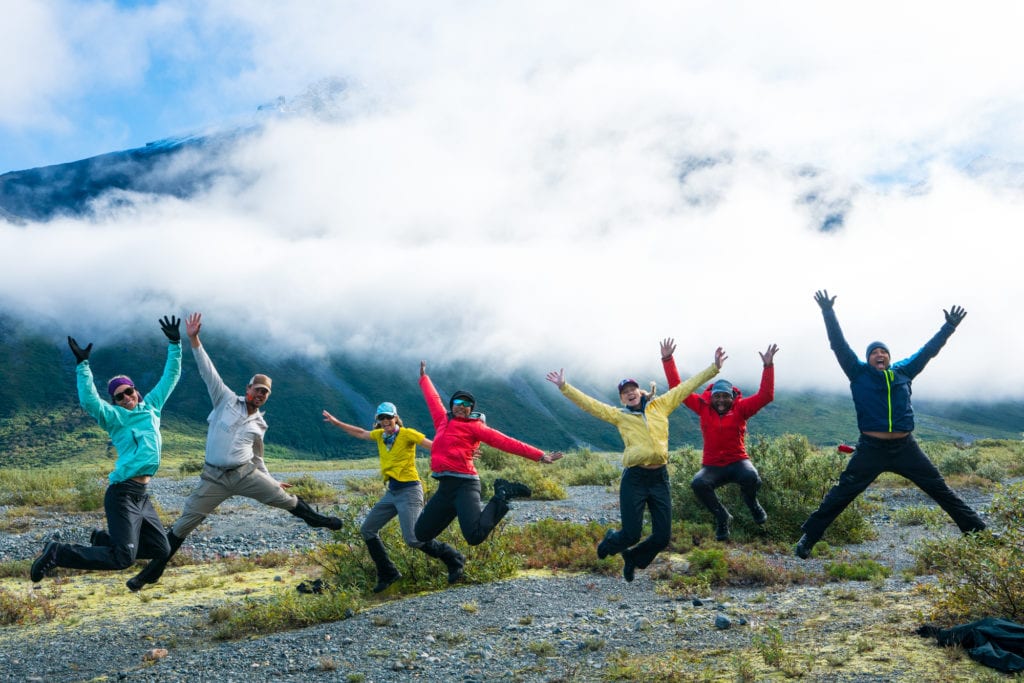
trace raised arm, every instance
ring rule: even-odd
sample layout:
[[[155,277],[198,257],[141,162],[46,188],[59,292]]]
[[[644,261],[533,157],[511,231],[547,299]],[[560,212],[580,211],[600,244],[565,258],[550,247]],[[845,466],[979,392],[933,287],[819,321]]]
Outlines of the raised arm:
[[[753,415],[774,399],[774,368],[773,359],[779,348],[776,344],[771,344],[765,352],[760,354],[763,364],[761,383],[758,392],[752,396],[743,399],[739,402],[738,406],[745,418]]]
[[[326,410],[323,410],[322,413],[324,421],[337,427],[352,437],[364,440],[372,440],[371,432],[357,426],[345,423],[339,420]]]
[[[162,376],[155,387],[144,397],[147,403],[159,409],[163,406],[178,382],[181,372],[180,319],[174,316],[166,316],[159,321],[163,332],[169,340],[167,358]]]
[[[834,310],[834,304],[836,296],[829,297],[827,290],[819,290],[814,297],[822,312],[830,345],[842,369],[851,381],[859,372],[863,364],[844,338]]]
[[[186,319],[186,333],[189,338],[198,371],[206,386],[212,402],[215,406],[232,399],[235,395],[222,379],[213,364],[199,338],[202,321],[201,313],[196,312],[189,315]]]
[[[954,305],[949,311],[943,310],[945,322],[940,329],[919,351],[909,358],[894,364],[901,367],[903,371],[911,377],[914,377],[921,372],[929,361],[935,357],[966,315],[966,311],[961,307]]]
[[[674,358],[674,353],[676,349],[676,345],[673,338],[666,338],[661,341],[660,346],[661,358],[663,365],[663,369],[668,383],[669,389],[673,388],[679,384],[681,380]]]
[[[546,379],[556,385],[562,394],[586,412],[604,421],[615,424],[619,413],[617,409],[583,393],[565,381],[563,368],[559,370],[550,372],[546,375]]]
[[[426,371],[426,362],[421,360],[420,367],[420,377],[419,381],[422,393],[433,423],[436,430],[446,423],[448,415],[443,403],[438,393]]]

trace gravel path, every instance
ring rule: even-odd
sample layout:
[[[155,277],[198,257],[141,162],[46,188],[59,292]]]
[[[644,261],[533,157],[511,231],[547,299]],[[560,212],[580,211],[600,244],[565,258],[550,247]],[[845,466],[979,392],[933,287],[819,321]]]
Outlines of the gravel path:
[[[718,651],[749,646],[752,627],[765,618],[765,589],[729,589],[703,599],[701,604],[662,595],[643,571],[631,585],[620,578],[591,575],[537,576],[484,585],[461,585],[433,594],[383,602],[344,621],[237,642],[211,644],[193,630],[211,605],[194,605],[176,615],[125,619],[115,635],[90,628],[87,623],[50,626],[42,643],[19,637],[19,627],[0,628],[0,681],[72,681],[93,679],[143,681],[370,681],[599,680],[620,647],[634,655],[681,647]],[[327,533],[308,529],[291,516],[242,499],[232,499],[188,538],[194,554],[207,555],[311,547]],[[928,502],[917,489],[874,489],[884,506],[874,520],[880,538],[848,550],[873,555],[898,573],[914,564],[908,550],[921,535],[933,537],[956,532],[950,524],[937,529],[893,524],[889,516],[896,508]],[[571,487],[568,501],[516,501],[511,516],[514,524],[548,518],[616,524],[618,517],[617,493],[592,487]],[[0,561],[35,557],[48,529],[63,528],[65,540],[83,542],[90,522],[80,516],[54,515],[23,533],[0,533]],[[816,586],[790,587],[768,601],[798,605],[792,609],[828,611],[833,598]],[[154,481],[153,492],[163,509],[178,510],[195,481],[160,478]],[[821,568],[822,560],[800,561],[787,553],[771,559],[785,566],[813,571]],[[341,488],[347,478],[376,474],[347,471],[311,473]],[[142,663],[142,655],[151,647],[168,647],[170,655],[154,664]],[[896,596],[913,588],[897,577],[887,581],[884,590]],[[982,510],[988,503],[987,495],[967,490],[963,497]],[[715,627],[715,619],[726,615],[738,626],[726,629]],[[872,590],[865,585],[854,585],[849,590]]]

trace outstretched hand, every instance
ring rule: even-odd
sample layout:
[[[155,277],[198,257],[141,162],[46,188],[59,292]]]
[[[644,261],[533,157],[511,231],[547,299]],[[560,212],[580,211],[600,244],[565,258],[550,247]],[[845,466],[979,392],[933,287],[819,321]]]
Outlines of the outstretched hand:
[[[830,310],[832,310],[836,296],[829,297],[827,290],[818,290],[814,297],[816,302],[823,312]]]
[[[779,348],[776,344],[771,344],[765,352],[759,354],[765,367],[773,365],[773,361],[774,355],[778,352]]]
[[[958,326],[963,319],[967,314],[966,310],[961,307],[954,305],[948,312],[944,308],[945,321],[955,327]]]
[[[556,452],[546,453],[540,458],[539,462],[546,464],[550,464],[562,458],[564,454],[562,452],[554,451]]]
[[[173,316],[165,316],[159,320],[163,332],[167,337],[171,343],[180,343],[181,338],[180,333],[180,318]]]
[[[88,360],[93,344],[90,342],[84,349],[80,347],[76,340],[69,336],[67,338],[69,346],[76,359],[78,364]]]
[[[722,347],[717,347],[715,354],[715,359],[714,361],[716,366],[719,370],[723,367],[724,362],[728,357]]]
[[[672,357],[676,349],[676,345],[673,338],[665,338],[660,343],[661,358],[664,362]]]
[[[420,366],[420,376],[422,377],[426,375],[426,361],[421,361]]]
[[[564,375],[564,369],[560,369],[559,371],[553,371],[549,372],[546,376],[547,381],[551,382],[557,386],[560,390],[564,386],[565,382]]]
[[[202,322],[202,315],[198,312],[193,312],[186,317],[186,334],[191,339],[195,339],[200,333]]]

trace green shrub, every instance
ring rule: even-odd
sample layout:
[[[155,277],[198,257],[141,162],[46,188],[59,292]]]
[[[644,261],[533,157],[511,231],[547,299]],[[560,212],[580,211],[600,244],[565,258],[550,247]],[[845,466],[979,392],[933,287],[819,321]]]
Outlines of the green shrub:
[[[870,581],[883,579],[891,575],[891,569],[868,558],[859,558],[850,563],[843,562],[825,563],[824,568],[827,575],[830,579],[837,581],[851,580],[858,581]]]
[[[734,536],[740,539],[764,535],[772,539],[790,542],[801,535],[800,526],[817,507],[826,493],[836,482],[846,463],[846,457],[832,449],[821,450],[812,448],[806,438],[800,435],[787,435],[777,438],[755,440],[752,445],[748,442],[748,452],[761,477],[763,484],[758,497],[768,514],[769,522],[763,530],[753,523],[736,485],[725,485],[716,491],[723,504],[732,511]],[[710,514],[693,494],[689,484],[701,465],[701,453],[688,447],[671,453],[673,517],[699,524],[713,524]],[[866,517],[867,503],[859,497],[835,520],[826,533],[826,538],[835,543],[858,543],[873,537],[875,533]]]
[[[218,626],[213,635],[217,640],[231,640],[253,635],[265,634],[348,618],[354,615],[359,605],[357,597],[346,591],[335,588],[320,594],[302,594],[293,589],[284,589],[269,599],[259,600],[248,599],[211,609],[209,622]]]
[[[203,460],[195,459],[190,459],[180,462],[177,468],[180,475],[185,476],[197,474],[201,473],[205,464]]]
[[[919,572],[938,572],[938,583],[931,617],[937,622],[956,623],[993,615],[1016,621],[1024,620],[1024,544],[1024,482],[1007,487],[999,487],[989,508],[989,516],[1000,535],[995,537],[990,531],[968,534],[949,539],[928,539],[917,544],[912,550],[916,558]]]
[[[340,494],[335,488],[311,475],[305,474],[287,481],[292,485],[288,492],[300,497],[310,503],[333,503],[338,501]]]
[[[0,471],[0,504],[59,508],[71,511],[92,511],[102,508],[107,479],[95,472],[66,469],[40,469],[26,470],[12,469]]]
[[[595,548],[604,535],[607,528],[595,522],[584,524],[546,519],[517,528],[510,528],[505,531],[509,535],[511,549],[522,557],[523,566],[527,568],[548,568],[575,571],[588,571],[612,575],[620,571],[621,563],[613,558],[597,559]]]
[[[593,454],[588,448],[575,451],[567,452],[565,457],[553,464],[553,476],[567,486],[617,486],[622,474],[622,468],[617,453],[613,456],[608,454]]]
[[[930,528],[935,528],[950,520],[941,508],[934,505],[913,505],[894,510],[891,514],[893,521],[904,526],[926,526]]]
[[[924,444],[922,448],[944,476],[973,474],[979,464],[979,458],[977,449],[965,447],[961,445],[948,442],[933,442]]]

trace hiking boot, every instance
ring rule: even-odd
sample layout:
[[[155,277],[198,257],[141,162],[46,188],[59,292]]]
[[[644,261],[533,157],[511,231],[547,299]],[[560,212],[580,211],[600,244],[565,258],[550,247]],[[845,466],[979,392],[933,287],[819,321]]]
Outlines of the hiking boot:
[[[751,511],[753,520],[757,525],[762,526],[767,522],[768,517],[767,513],[759,503],[755,503],[754,507]]]
[[[364,539],[371,557],[375,564],[378,581],[372,590],[375,593],[382,592],[401,577],[400,573],[389,557],[385,546],[379,537],[375,537],[370,539]]]
[[[507,501],[517,498],[529,498],[532,494],[531,489],[524,484],[518,482],[514,482],[499,478],[494,482],[494,497]]]
[[[448,570],[447,580],[449,584],[453,584],[459,581],[464,575],[464,571],[465,557],[452,547],[450,554],[446,554],[442,558]]]
[[[401,573],[396,569],[394,572],[384,575],[378,574],[378,579],[376,584],[372,589],[372,593],[379,593],[385,590],[402,577]]]
[[[623,571],[623,577],[628,582],[632,582],[635,577],[635,572],[636,566],[631,556],[626,551],[622,555],[624,560]]]
[[[816,544],[817,540],[809,538],[809,537],[805,532],[798,541],[794,549],[795,555],[801,559],[808,559],[810,556],[814,546]]]
[[[328,516],[321,514],[312,508],[307,502],[302,499],[297,497],[297,502],[296,507],[289,512],[303,520],[308,525],[315,528],[327,528],[331,530],[340,530],[342,526],[342,522],[338,517]]]
[[[41,555],[34,560],[31,566],[30,573],[30,578],[33,583],[37,583],[41,581],[48,572],[57,566],[57,555],[59,550],[60,544],[54,541],[49,541],[45,545]]]
[[[603,540],[597,545],[597,555],[598,559],[605,559],[610,553],[607,548],[606,544],[608,543],[615,532],[614,529],[608,529],[605,534]]]
[[[720,512],[716,514],[715,537],[717,541],[727,541],[730,537],[730,530],[729,525],[733,518],[729,512],[723,508],[721,508]]]

